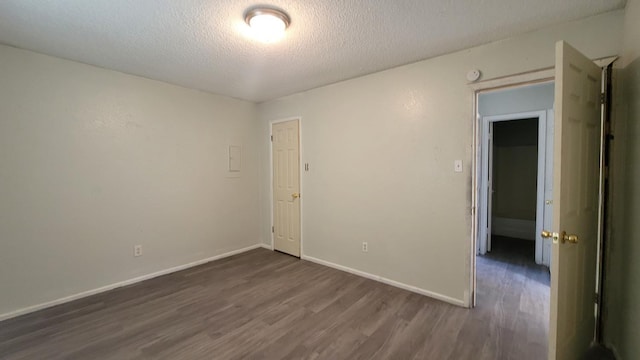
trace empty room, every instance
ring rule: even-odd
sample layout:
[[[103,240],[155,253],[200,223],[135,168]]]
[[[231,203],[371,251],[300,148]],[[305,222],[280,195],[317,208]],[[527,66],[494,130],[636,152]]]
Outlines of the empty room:
[[[80,1],[9,0],[0,2],[0,359],[640,359],[640,312],[640,188],[640,0],[505,1],[427,0],[346,2],[333,0],[289,1],[200,0]]]

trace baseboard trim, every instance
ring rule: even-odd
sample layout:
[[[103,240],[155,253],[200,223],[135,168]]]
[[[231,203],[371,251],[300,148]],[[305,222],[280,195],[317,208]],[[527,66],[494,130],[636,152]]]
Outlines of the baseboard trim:
[[[492,234],[521,239],[535,241],[536,227],[536,220],[526,220],[510,218],[494,217],[492,223]]]
[[[426,296],[432,298],[461,307],[467,307],[463,300],[457,299],[437,293],[386,278],[359,270],[345,266],[336,264],[328,261],[316,258],[310,256],[302,255],[301,259],[312,262],[346,272],[379,282],[402,289]]]
[[[186,264],[177,266],[145,275],[97,288],[36,305],[24,308],[4,314],[0,314],[0,321],[6,320],[23,315],[41,310],[58,305],[101,293],[121,287],[130,285],[154,278],[183,270],[208,263],[217,260],[235,255],[266,246],[263,244],[258,244],[218,255]]]
[[[260,243],[260,247],[261,247],[268,250],[273,250],[272,246],[267,244],[262,243],[261,245]]]

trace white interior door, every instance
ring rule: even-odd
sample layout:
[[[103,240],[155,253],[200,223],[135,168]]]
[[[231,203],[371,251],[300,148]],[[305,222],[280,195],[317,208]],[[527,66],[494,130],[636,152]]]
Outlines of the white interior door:
[[[596,282],[596,259],[598,224],[600,129],[601,113],[600,96],[601,70],[594,63],[567,44],[561,41],[556,44],[555,119],[554,148],[553,244],[551,270],[551,296],[549,346],[549,359],[571,360],[580,358],[593,340],[595,326],[594,297]]]
[[[299,146],[299,120],[293,120],[284,122],[274,123],[272,127],[273,188],[273,210],[274,226],[273,230],[274,244],[274,249],[300,258],[300,211]]]

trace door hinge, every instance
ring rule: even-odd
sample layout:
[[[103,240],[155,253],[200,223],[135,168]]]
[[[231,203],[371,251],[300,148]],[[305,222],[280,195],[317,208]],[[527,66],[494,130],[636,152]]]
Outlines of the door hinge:
[[[271,134],[270,139],[273,143],[273,135],[272,136]]]
[[[274,233],[274,226],[272,226],[272,233]]]
[[[606,97],[605,93],[601,93],[600,96],[600,103],[601,105],[605,104]]]

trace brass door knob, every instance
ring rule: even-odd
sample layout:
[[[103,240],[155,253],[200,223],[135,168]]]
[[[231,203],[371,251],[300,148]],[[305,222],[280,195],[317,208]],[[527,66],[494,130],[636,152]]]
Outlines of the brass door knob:
[[[576,235],[567,235],[567,234],[563,232],[563,243],[566,242],[573,244],[577,244],[579,240],[578,236]]]
[[[294,199],[297,198],[301,197],[300,196],[300,194],[298,193],[293,193],[292,196]]]
[[[561,236],[557,233],[544,230],[541,232],[541,236],[544,238],[551,238],[554,244],[557,243],[560,237]]]
[[[559,243],[563,244],[567,242],[571,244],[577,244],[579,240],[578,236],[576,235],[568,235],[564,230],[560,233],[551,232],[544,230],[540,233],[543,238],[552,238],[554,243]]]

